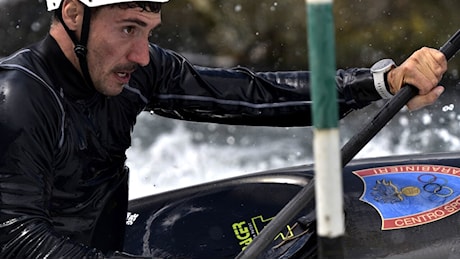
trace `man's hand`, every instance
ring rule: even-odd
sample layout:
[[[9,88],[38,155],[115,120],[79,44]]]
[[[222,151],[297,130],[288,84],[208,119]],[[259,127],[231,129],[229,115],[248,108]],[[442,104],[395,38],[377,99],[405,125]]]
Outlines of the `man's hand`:
[[[408,109],[412,111],[419,109],[425,106],[433,104],[444,91],[444,87],[438,85],[443,75],[447,70],[447,61],[443,53],[436,49],[424,47],[415,52],[405,61],[399,66],[390,71],[387,76],[387,80],[390,86],[390,90],[394,94],[399,91],[404,84],[409,84],[419,88],[419,95],[410,100],[407,104]]]

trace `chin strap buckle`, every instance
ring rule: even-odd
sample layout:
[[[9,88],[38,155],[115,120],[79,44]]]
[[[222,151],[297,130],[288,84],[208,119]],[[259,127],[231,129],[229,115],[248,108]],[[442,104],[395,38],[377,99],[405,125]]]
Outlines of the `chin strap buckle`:
[[[79,44],[75,46],[74,50],[76,54],[79,58],[83,58],[86,57],[87,52],[87,48],[84,46]]]

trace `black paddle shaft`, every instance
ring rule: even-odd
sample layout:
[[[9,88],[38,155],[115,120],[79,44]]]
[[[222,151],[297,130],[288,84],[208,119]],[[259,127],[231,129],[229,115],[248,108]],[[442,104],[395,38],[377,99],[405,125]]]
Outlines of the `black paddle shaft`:
[[[283,227],[295,217],[303,208],[310,201],[314,198],[314,177],[310,182],[297,193],[289,202],[267,225],[261,232],[236,258],[246,258],[253,259],[258,257],[262,251],[264,251]],[[413,86],[405,85],[379,112],[367,126],[347,142],[342,149],[342,164],[344,166],[371,140],[406,103],[418,93],[417,89]],[[460,49],[460,29],[440,48],[448,60]]]
[[[362,130],[352,137],[342,148],[342,167],[349,163],[358,152],[382,129],[407,102],[418,94],[418,89],[411,85],[406,84],[401,89],[393,98],[388,101],[374,117],[372,121]],[[447,60],[453,57],[460,48],[460,30],[459,30],[439,49],[445,56]]]

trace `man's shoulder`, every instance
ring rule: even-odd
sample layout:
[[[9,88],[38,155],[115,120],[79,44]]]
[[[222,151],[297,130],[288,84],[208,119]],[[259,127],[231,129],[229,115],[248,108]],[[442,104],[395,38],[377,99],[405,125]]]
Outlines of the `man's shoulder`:
[[[34,55],[32,50],[29,48],[22,48],[6,57],[0,58],[0,68],[10,68],[15,66],[13,65],[18,65],[30,62]]]
[[[6,57],[0,59],[0,83],[4,86],[8,81],[8,85],[21,86],[27,87],[28,86],[35,86],[39,85],[46,86],[50,87],[49,75],[47,75],[43,62],[37,53],[34,52],[33,49],[22,49]]]
[[[50,83],[49,75],[46,74],[45,69],[42,68],[40,59],[34,53],[32,49],[23,49],[13,54],[0,60],[0,93],[11,101],[16,100],[14,105],[10,102],[7,103],[12,107],[23,106],[29,106],[36,107],[36,103],[46,103],[51,109],[51,104],[56,104],[58,110],[61,110],[62,105],[59,94]]]

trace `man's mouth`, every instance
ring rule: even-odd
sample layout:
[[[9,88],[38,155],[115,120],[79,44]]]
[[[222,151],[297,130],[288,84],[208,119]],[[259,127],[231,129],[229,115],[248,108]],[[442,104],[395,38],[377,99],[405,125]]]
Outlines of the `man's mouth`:
[[[125,72],[119,72],[117,73],[118,77],[122,78],[126,78],[129,77],[129,74]]]
[[[127,72],[117,72],[116,74],[119,79],[122,83],[127,84],[129,82],[130,78],[130,76],[131,74]]]
[[[131,74],[136,70],[136,66],[134,65],[127,65],[123,66],[119,66],[113,70],[114,73],[119,81],[123,84],[128,84],[131,77]]]

